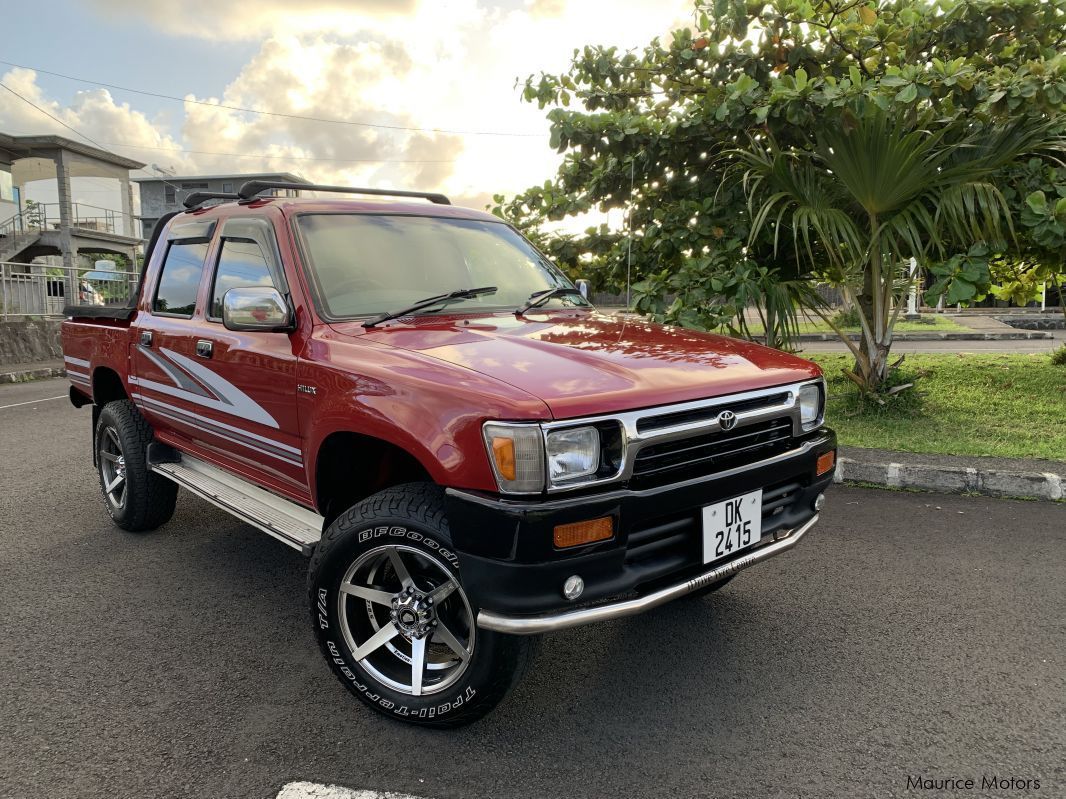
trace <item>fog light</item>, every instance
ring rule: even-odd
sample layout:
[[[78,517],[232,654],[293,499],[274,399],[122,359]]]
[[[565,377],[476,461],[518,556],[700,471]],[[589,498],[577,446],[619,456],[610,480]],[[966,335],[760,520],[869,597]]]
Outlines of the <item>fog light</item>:
[[[813,503],[813,507],[815,511],[820,511],[824,507],[825,503],[825,494],[820,493],[815,499]]]
[[[565,580],[563,587],[563,595],[568,600],[575,600],[583,593],[584,585],[583,579],[577,575],[573,575]]]

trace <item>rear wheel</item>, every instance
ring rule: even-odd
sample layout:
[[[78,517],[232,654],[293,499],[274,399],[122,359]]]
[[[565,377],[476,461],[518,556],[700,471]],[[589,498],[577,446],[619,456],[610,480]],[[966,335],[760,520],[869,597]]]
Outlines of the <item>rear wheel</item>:
[[[518,680],[530,658],[532,641],[476,628],[476,608],[464,590],[443,511],[443,494],[437,486],[411,483],[379,492],[340,516],[327,531],[309,567],[309,591],[316,634],[329,664],[348,689],[378,712],[405,721],[429,726],[452,727],[470,723],[491,710]]]
[[[129,399],[109,402],[100,413],[95,433],[96,461],[106,508],[117,526],[128,531],[141,532],[152,530],[167,522],[173,514],[176,502],[177,484],[149,470],[147,464],[147,448],[153,437],[151,427]]]

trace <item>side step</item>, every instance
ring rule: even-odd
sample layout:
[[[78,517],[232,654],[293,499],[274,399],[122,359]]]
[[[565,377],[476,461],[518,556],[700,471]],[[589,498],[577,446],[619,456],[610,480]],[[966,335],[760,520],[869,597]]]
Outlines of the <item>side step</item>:
[[[313,511],[276,495],[236,476],[186,454],[181,454],[174,460],[175,451],[153,444],[149,451],[150,468],[236,517],[309,556],[320,539],[324,518]]]

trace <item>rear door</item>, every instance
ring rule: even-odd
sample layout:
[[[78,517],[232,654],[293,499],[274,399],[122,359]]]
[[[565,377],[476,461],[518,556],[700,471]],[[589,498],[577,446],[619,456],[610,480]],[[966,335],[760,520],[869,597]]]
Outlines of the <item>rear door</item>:
[[[138,346],[137,382],[145,412],[207,454],[243,475],[303,502],[309,499],[296,410],[296,359],[289,333],[229,332],[221,322],[221,298],[228,288],[271,284],[287,294],[272,224],[266,219],[245,217],[225,221],[207,237],[214,242],[203,251],[196,303],[191,315],[178,320],[172,315],[173,303],[185,299],[185,293],[170,300],[171,287],[186,287],[179,274],[168,279],[168,269],[182,270],[201,255],[183,252],[184,239],[172,239],[160,273],[151,319],[157,341]]]
[[[162,249],[161,264],[151,284],[144,287],[145,305],[132,326],[130,372],[131,397],[156,431],[184,443],[193,441],[194,429],[181,422],[185,414],[198,410],[196,399],[206,396],[204,388],[177,364],[182,360],[193,358],[199,323],[195,316],[206,262],[216,226],[214,221],[173,223],[165,239],[155,245]]]

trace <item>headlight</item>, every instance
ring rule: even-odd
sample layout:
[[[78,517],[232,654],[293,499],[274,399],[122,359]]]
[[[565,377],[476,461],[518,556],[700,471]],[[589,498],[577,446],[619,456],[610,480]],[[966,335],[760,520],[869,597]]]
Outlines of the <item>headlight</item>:
[[[804,431],[814,429],[821,421],[824,403],[823,390],[821,383],[805,384],[799,391],[799,401],[801,420],[801,426]]]
[[[557,485],[595,474],[599,470],[600,460],[600,433],[595,427],[581,427],[549,432],[546,439],[548,474],[551,484]]]
[[[545,477],[544,460],[544,446],[541,428],[537,425],[527,424],[523,425],[515,424],[489,423],[483,426],[483,434],[491,464],[500,490],[512,493],[536,493],[543,490]]]

